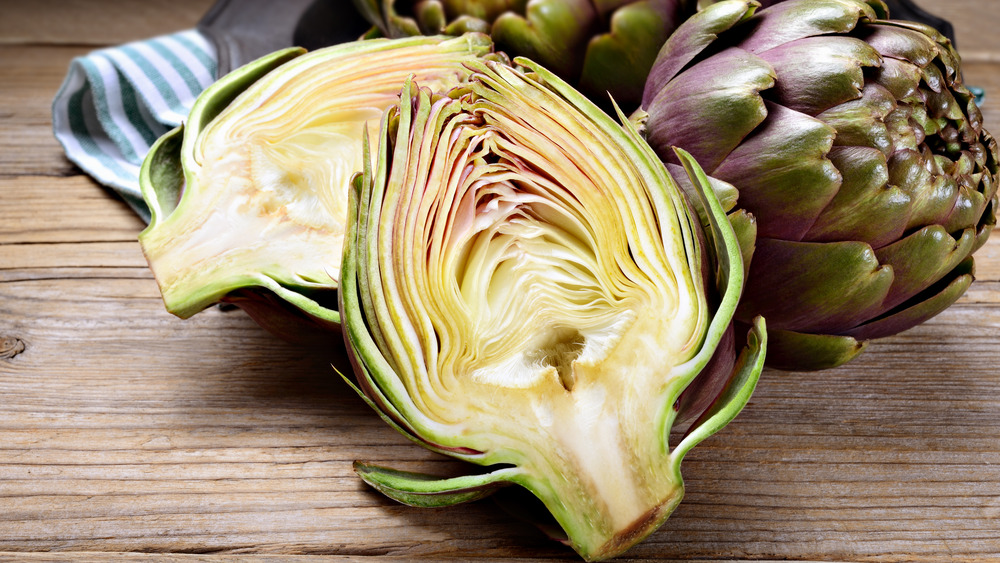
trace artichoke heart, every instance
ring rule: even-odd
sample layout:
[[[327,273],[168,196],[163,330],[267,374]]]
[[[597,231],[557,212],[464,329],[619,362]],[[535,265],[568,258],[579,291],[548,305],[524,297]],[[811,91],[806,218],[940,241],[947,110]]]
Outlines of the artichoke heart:
[[[400,85],[411,75],[434,90],[448,90],[468,79],[465,63],[492,54],[490,38],[475,33],[458,38],[430,37],[352,42],[304,54],[300,48],[281,51],[244,66],[218,81],[198,98],[186,125],[161,138],[145,161],[141,178],[144,195],[153,213],[151,224],[140,236],[141,246],[155,275],[168,310],[184,319],[219,301],[236,301],[268,328],[294,330],[301,322],[281,317],[288,311],[327,327],[339,325],[336,296],[347,216],[348,185],[353,174],[362,169],[364,124],[378,122],[387,107],[397,102]]]
[[[432,450],[489,467],[489,472],[443,480],[359,463],[356,469],[367,482],[397,500],[419,506],[440,506],[478,498],[505,484],[517,484],[538,496],[560,525],[570,545],[587,559],[602,559],[624,551],[664,521],[683,496],[679,464],[687,450],[731,420],[747,402],[763,363],[763,320],[755,324],[748,348],[729,370],[717,395],[674,448],[667,443],[681,393],[696,384],[732,320],[743,279],[742,259],[732,229],[698,165],[685,152],[680,155],[711,212],[712,237],[701,236],[701,225],[663,165],[629,124],[620,125],[550,72],[526,59],[515,59],[522,69],[487,61],[469,63],[473,78],[444,97],[408,80],[398,107],[389,108],[382,121],[377,156],[353,182],[340,298],[345,333],[362,395],[398,430]],[[719,276],[707,276],[705,240],[715,241]]]

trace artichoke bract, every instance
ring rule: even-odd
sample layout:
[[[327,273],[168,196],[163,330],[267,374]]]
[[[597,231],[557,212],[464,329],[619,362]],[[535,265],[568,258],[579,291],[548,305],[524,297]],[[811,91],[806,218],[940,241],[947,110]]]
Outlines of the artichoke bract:
[[[354,0],[358,10],[384,35],[389,37],[442,34],[457,35],[471,31],[489,33],[499,49],[512,56],[523,56],[536,61],[574,85],[598,104],[610,109],[609,94],[619,106],[631,111],[638,107],[646,77],[660,47],[673,30],[696,10],[696,0],[469,0]]]
[[[961,296],[974,278],[972,253],[984,244],[997,220],[997,143],[982,126],[982,115],[960,77],[960,58],[948,40],[932,28],[918,23],[890,20],[880,0],[788,0],[758,11],[756,1],[726,0],[709,6],[683,24],[664,46],[651,70],[637,122],[645,121],[647,139],[665,162],[677,162],[672,147],[686,148],[711,176],[736,186],[740,206],[757,217],[758,239],[738,317],[744,323],[759,313],[768,319],[771,338],[768,365],[785,369],[819,369],[836,366],[856,356],[870,339],[892,335],[933,317]]]
[[[684,391],[704,383],[706,367],[727,331],[741,290],[743,274],[739,243],[705,176],[689,156],[680,156],[705,202],[713,237],[701,237],[700,223],[660,161],[631,126],[619,124],[553,74],[525,59],[515,59],[522,69],[487,61],[468,63],[475,72],[469,84],[441,97],[408,82],[398,106],[387,110],[380,130],[377,159],[355,180],[341,282],[343,328],[361,395],[396,429],[427,448],[486,467],[467,476],[439,478],[357,462],[356,469],[365,481],[392,498],[415,506],[441,506],[480,498],[507,484],[520,485],[539,498],[565,533],[567,542],[586,559],[610,558],[642,539],[664,521],[683,496],[680,461],[693,446],[728,423],[747,402],[764,363],[764,320],[757,321],[741,356],[734,361],[674,448],[667,443]],[[710,275],[703,241],[714,241],[718,275]]]
[[[217,81],[198,98],[185,125],[160,138],[145,160],[141,175],[142,192],[152,211],[152,222],[139,238],[168,310],[184,319],[217,302],[230,301],[246,309],[261,325],[286,338],[300,340],[317,330],[337,329],[339,322],[336,295],[347,216],[348,185],[353,174],[362,169],[363,133],[366,122],[378,123],[385,108],[397,102],[402,83],[412,75],[434,90],[447,90],[467,80],[466,63],[493,55],[490,39],[480,33],[457,38],[425,37],[347,43],[305,54],[301,49],[282,50],[240,68]]]

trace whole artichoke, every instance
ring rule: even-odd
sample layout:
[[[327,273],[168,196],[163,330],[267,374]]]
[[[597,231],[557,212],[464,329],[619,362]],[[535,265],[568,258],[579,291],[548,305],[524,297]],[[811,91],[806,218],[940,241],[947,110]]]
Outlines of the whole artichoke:
[[[730,421],[748,401],[763,364],[765,341],[763,321],[757,322],[742,358],[732,358],[718,385],[710,360],[727,335],[744,276],[739,245],[720,204],[693,158],[681,156],[708,212],[719,275],[709,268],[700,229],[680,189],[634,129],[620,125],[551,73],[520,58],[527,72],[492,62],[468,63],[475,72],[469,85],[439,97],[408,83],[398,108],[389,108],[383,120],[376,163],[355,180],[341,282],[343,326],[362,395],[399,431],[430,449],[489,468],[466,476],[443,479],[358,463],[355,468],[369,484],[399,501],[418,506],[442,506],[479,498],[506,484],[521,485],[540,499],[565,533],[565,540],[587,560],[615,556],[643,538],[666,519],[684,494],[679,464],[687,451]],[[683,391],[705,385],[715,389],[675,446],[667,441],[687,404]]]
[[[360,12],[385,36],[396,37],[421,34],[430,35],[438,34],[459,35],[468,31],[489,32],[498,48],[511,56],[524,56],[539,63],[574,85],[598,104],[610,109],[608,94],[621,107],[630,112],[638,106],[647,74],[663,42],[680,23],[696,11],[697,0],[354,0]]]
[[[143,194],[152,211],[152,222],[138,237],[169,311],[184,319],[219,301],[232,302],[246,310],[260,325],[289,340],[307,341],[319,332],[319,340],[329,342],[328,330],[338,330],[337,289],[347,217],[348,184],[353,174],[361,170],[365,126],[378,123],[385,108],[396,103],[404,80],[413,75],[429,88],[445,91],[468,80],[467,62],[493,56],[490,38],[479,33],[456,38],[437,36],[350,42],[305,54],[300,48],[280,51],[243,66],[217,81],[198,97],[185,125],[164,136],[153,146],[144,163],[140,178]]]
[[[731,183],[739,190],[739,205],[757,217],[759,236],[737,318],[744,322],[761,313],[772,329],[768,365],[786,369],[819,369],[838,365],[856,356],[870,339],[892,335],[933,317],[960,297],[973,280],[973,252],[983,245],[996,222],[998,154],[996,142],[982,126],[982,115],[961,80],[959,56],[944,36],[922,24],[889,20],[880,0],[788,0],[757,11],[758,3],[745,0],[725,0],[705,8],[681,26],[665,45],[650,73],[637,121],[645,121],[648,140],[664,161],[675,162],[673,146],[686,148],[712,177]]]

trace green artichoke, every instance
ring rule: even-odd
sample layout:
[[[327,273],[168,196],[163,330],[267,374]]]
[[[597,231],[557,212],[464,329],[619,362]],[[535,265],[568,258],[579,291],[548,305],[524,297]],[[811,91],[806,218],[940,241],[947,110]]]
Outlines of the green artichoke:
[[[353,174],[362,169],[363,133],[366,123],[378,124],[384,109],[398,101],[398,93],[406,78],[413,75],[429,88],[445,91],[469,78],[465,64],[493,54],[490,39],[480,33],[457,38],[429,37],[352,42],[304,54],[300,48],[281,51],[244,66],[220,79],[198,97],[186,124],[158,140],[145,161],[141,175],[142,192],[152,211],[152,222],[139,238],[168,310],[184,319],[221,300],[239,305],[266,328],[292,341],[339,327],[336,295],[347,216],[348,185]]]
[[[647,74],[662,44],[678,24],[695,12],[697,0],[355,0],[358,9],[384,36],[393,37],[423,34],[441,34],[458,35],[470,31],[490,33],[498,48],[513,56],[523,56],[536,61],[571,83],[597,103],[610,109],[609,93],[619,106],[631,111],[638,106]]]
[[[730,361],[720,381],[707,365],[727,332],[741,290],[743,271],[739,245],[722,208],[694,160],[680,153],[714,232],[705,238],[680,189],[634,128],[621,126],[552,73],[525,59],[516,59],[527,71],[492,62],[470,62],[471,83],[441,97],[407,83],[399,106],[388,109],[382,122],[377,159],[355,180],[341,282],[343,326],[361,395],[396,429],[427,448],[489,468],[463,477],[438,478],[358,463],[355,468],[368,483],[393,498],[415,506],[441,506],[477,499],[507,484],[521,485],[539,498],[566,534],[566,541],[586,559],[609,558],[636,543],[662,523],[681,499],[683,488],[679,465],[686,451],[730,421],[746,403],[762,368],[765,340],[763,321],[755,323],[748,349]],[[673,449],[667,442],[670,432],[680,418],[696,419]],[[715,244],[718,288],[702,243]],[[685,390],[711,400],[690,399]]]
[[[972,253],[983,245],[996,222],[998,155],[996,142],[982,126],[982,115],[961,80],[959,56],[945,37],[923,24],[890,20],[880,0],[788,0],[758,11],[756,1],[726,0],[705,8],[678,28],[661,50],[648,78],[638,122],[644,122],[648,140],[664,161],[677,163],[672,147],[686,148],[712,177],[731,183],[739,190],[739,204],[757,218],[759,236],[737,318],[744,323],[761,313],[772,327],[768,365],[785,369],[818,369],[836,366],[856,356],[870,339],[892,335],[933,317],[960,297],[974,278]]]

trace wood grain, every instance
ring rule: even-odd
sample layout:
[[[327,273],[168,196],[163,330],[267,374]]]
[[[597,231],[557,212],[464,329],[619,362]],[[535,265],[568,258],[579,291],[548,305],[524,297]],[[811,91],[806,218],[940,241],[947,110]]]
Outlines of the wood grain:
[[[416,446],[389,428],[341,381],[330,364],[343,362],[338,341],[322,352],[281,343],[262,331],[239,311],[214,308],[185,321],[166,314],[135,238],[143,225],[122,202],[66,161],[50,133],[49,105],[71,59],[93,47],[155,35],[193,25],[210,1],[149,2],[43,0],[4,6],[0,23],[0,561],[243,561],[576,560],[573,554],[487,502],[439,510],[420,510],[393,504],[360,483],[350,467],[355,458],[448,475],[458,465]],[[841,368],[817,373],[766,372],[748,408],[729,427],[691,452],[684,464],[687,497],[666,525],[621,560],[701,560],[994,561],[1000,557],[1000,243],[996,236],[977,255],[977,282],[954,307],[918,328],[874,344],[859,359]],[[949,16],[960,33],[967,82],[988,89],[983,112],[989,129],[1000,132],[1000,56],[994,0],[919,0],[926,9]]]

